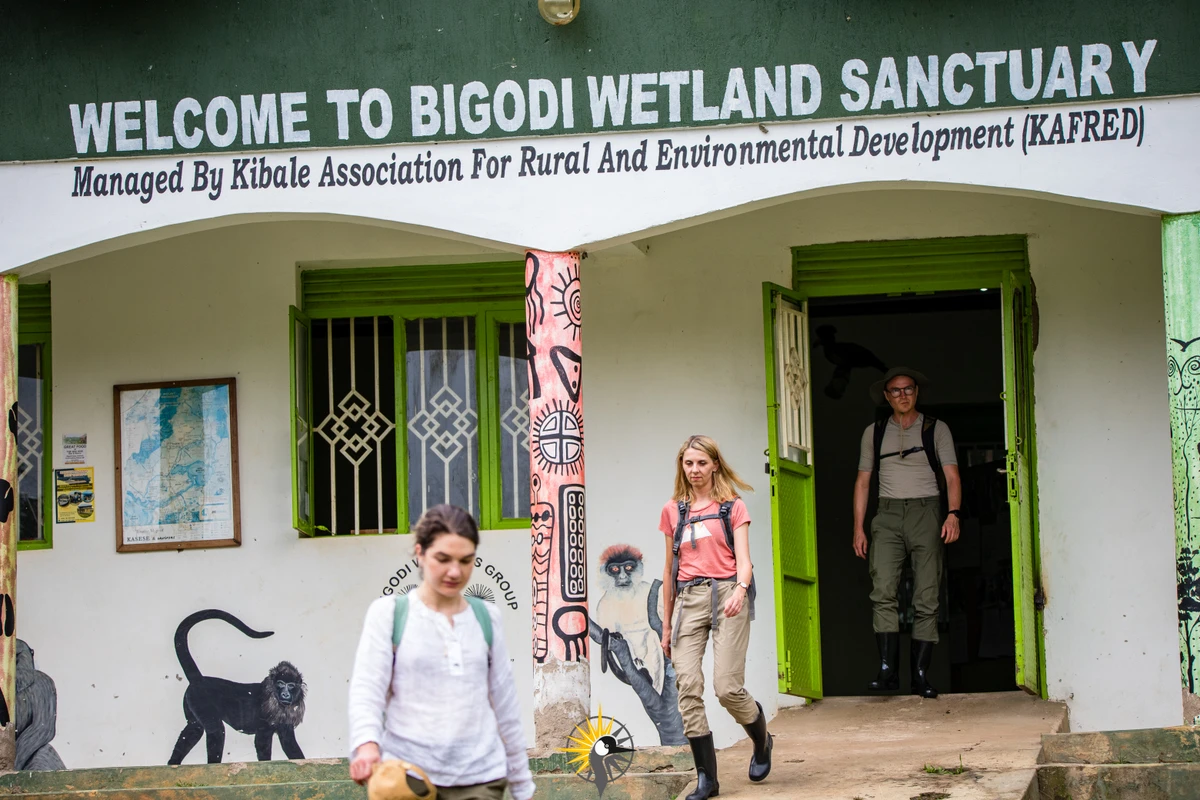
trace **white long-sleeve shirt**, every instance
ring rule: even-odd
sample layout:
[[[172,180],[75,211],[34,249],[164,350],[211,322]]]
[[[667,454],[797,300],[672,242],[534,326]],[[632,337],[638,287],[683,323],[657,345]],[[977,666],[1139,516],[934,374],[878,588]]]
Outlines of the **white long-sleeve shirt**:
[[[484,783],[507,777],[514,800],[529,800],[534,791],[519,714],[519,705],[497,608],[487,603],[493,631],[490,670],[487,645],[481,627],[470,606],[453,617],[453,626],[447,616],[429,609],[414,591],[408,594],[409,609],[400,648],[392,650],[395,598],[390,596],[374,600],[367,612],[349,687],[350,755],[363,743],[377,742],[385,758],[400,758],[423,768],[436,786],[462,786]]]

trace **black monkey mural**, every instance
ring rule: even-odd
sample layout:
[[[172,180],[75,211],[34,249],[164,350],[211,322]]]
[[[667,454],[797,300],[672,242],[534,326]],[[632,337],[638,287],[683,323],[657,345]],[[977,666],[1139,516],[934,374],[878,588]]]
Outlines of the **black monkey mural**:
[[[300,672],[290,662],[282,661],[270,670],[260,683],[240,683],[202,675],[188,648],[188,634],[193,626],[204,620],[217,619],[225,621],[249,637],[259,639],[272,636],[272,631],[261,632],[253,630],[232,614],[216,609],[206,609],[189,615],[178,625],[174,640],[176,653],[189,685],[184,693],[183,706],[186,723],[178,738],[168,764],[179,765],[203,735],[206,739],[207,763],[220,763],[222,759],[226,724],[236,730],[253,736],[257,756],[260,761],[271,760],[273,740],[276,734],[288,759],[304,759],[295,737],[294,728],[303,721],[306,688]]]

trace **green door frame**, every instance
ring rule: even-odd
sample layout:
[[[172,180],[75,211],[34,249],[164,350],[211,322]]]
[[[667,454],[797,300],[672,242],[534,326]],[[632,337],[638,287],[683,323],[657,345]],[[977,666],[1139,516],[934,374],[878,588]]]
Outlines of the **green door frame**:
[[[1000,290],[1007,298],[1012,284],[1029,284],[1027,239],[1023,234],[953,238],[852,242],[793,247],[793,288],[799,299],[841,296],[920,294],[977,289]],[[1047,697],[1043,612],[1032,600],[1034,591],[1040,592],[1040,552],[1036,492],[1037,461],[1035,428],[1030,410],[1027,421],[1029,485],[1024,487],[1031,512],[1027,529],[1013,538],[1014,604],[1017,610],[1014,626],[1033,627],[1033,635],[1016,636],[1018,683],[1036,684],[1039,696]],[[1032,351],[1034,335],[1014,338],[1009,308],[1001,310],[1005,321],[1004,335],[1007,440],[1012,440],[1015,399],[1006,395],[1013,386],[1024,394],[1022,408],[1033,409]],[[1024,380],[1013,380],[1010,351],[1022,346],[1021,361],[1028,367]],[[1036,642],[1036,655],[1023,652],[1023,641]],[[1030,319],[1020,321],[1032,333]],[[1022,573],[1022,559],[1031,561]],[[1021,610],[1028,604],[1033,617]],[[1026,310],[1032,313],[1032,300]],[[1022,586],[1032,580],[1033,586]]]
[[[780,692],[817,700],[823,698],[823,678],[820,654],[820,623],[813,469],[807,450],[790,451],[787,434],[780,430],[780,406],[788,402],[779,391],[788,380],[787,376],[779,373],[781,362],[789,357],[779,347],[777,315],[784,304],[793,303],[804,313],[804,302],[795,291],[770,283],[763,283],[763,294],[768,434],[768,469],[771,487],[771,519],[777,647],[777,678]],[[807,374],[807,353],[801,353],[798,366],[802,374]],[[806,403],[801,427],[808,431],[811,422]],[[790,613],[784,614],[785,601],[790,603]]]

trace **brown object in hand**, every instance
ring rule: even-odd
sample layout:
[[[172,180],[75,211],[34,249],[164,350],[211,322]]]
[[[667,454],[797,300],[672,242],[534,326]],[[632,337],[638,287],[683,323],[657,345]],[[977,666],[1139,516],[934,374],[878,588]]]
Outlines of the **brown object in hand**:
[[[388,760],[377,763],[368,782],[368,800],[436,800],[437,789],[429,780],[425,772],[419,767],[401,760]]]

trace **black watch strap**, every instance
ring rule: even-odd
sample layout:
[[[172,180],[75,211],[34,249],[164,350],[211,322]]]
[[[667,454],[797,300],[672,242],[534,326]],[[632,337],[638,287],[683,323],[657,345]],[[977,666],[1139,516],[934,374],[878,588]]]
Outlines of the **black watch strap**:
[[[960,509],[952,509],[948,511],[948,514],[955,516],[961,520],[964,516]]]

